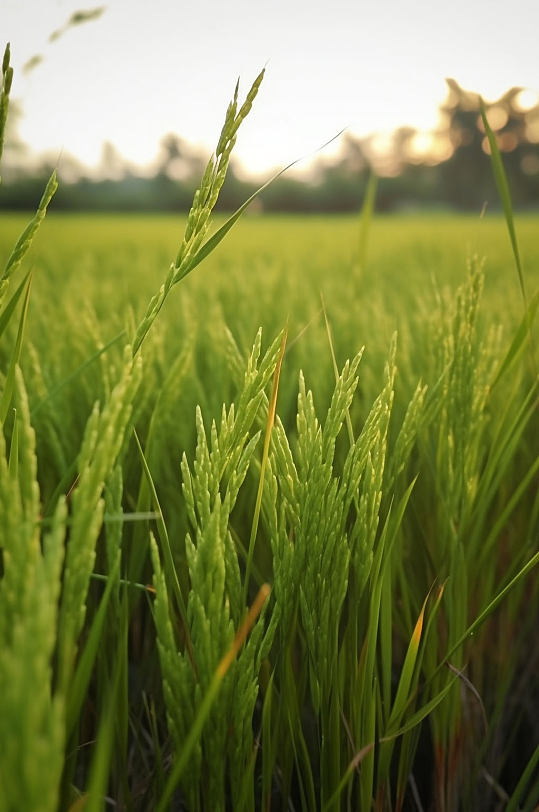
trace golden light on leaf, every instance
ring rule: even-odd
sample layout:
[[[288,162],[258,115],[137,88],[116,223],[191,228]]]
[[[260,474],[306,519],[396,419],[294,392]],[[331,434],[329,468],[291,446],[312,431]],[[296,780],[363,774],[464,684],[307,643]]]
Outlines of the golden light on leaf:
[[[494,106],[487,109],[488,122],[491,128],[495,132],[500,130],[507,124],[508,118],[508,113],[502,106]],[[481,116],[478,116],[477,125],[481,132],[485,132],[483,122]]]
[[[502,152],[512,152],[518,145],[518,137],[513,133],[501,133],[496,136],[498,147]],[[482,149],[487,155],[491,154],[490,146],[486,135],[482,142]]]

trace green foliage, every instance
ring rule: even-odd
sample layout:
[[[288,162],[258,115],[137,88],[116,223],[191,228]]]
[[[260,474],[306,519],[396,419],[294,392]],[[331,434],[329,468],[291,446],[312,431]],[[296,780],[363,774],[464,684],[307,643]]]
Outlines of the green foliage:
[[[119,808],[138,810],[372,809],[400,811],[418,798],[424,808],[490,810],[502,795],[509,809],[532,809],[537,800],[537,723],[527,709],[533,706],[539,552],[537,377],[526,357],[539,296],[532,291],[523,317],[518,288],[507,280],[514,248],[504,245],[500,221],[380,220],[365,202],[359,274],[357,221],[253,221],[231,232],[244,207],[209,234],[209,219],[222,185],[237,130],[258,91],[259,76],[241,107],[235,92],[214,157],[209,163],[187,219],[184,239],[159,294],[146,270],[160,265],[177,240],[173,221],[48,219],[34,241],[55,182],[12,252],[21,222],[8,220],[0,234],[0,250],[7,258],[0,323],[0,741],[0,810],[102,809],[107,795]],[[530,219],[519,224],[519,256],[528,252],[529,289],[537,288],[536,224]],[[465,243],[487,253],[486,264],[471,258],[465,276]],[[189,275],[179,297],[167,297],[172,286]],[[206,259],[203,277],[189,272]],[[32,296],[27,261],[32,256]],[[368,224],[369,263],[364,260]],[[228,234],[227,246],[211,254]]]
[[[3,689],[0,696],[3,748],[0,764],[1,809],[55,809],[58,802],[58,790],[64,759],[64,703],[62,695],[51,691],[51,660],[54,649],[64,544],[66,511],[65,501],[60,499],[49,527],[41,538],[39,519],[40,508],[34,433],[30,424],[27,398],[22,377],[19,371],[16,382],[16,445],[12,439],[12,457],[17,453],[19,463],[8,468],[4,435],[0,431],[0,507],[3,571],[0,595],[0,678]]]
[[[52,687],[52,659],[55,647],[62,565],[64,560],[66,505],[64,498],[59,498],[49,526],[42,534],[40,524],[40,490],[38,480],[35,441],[24,378],[19,366],[30,291],[30,276],[26,276],[2,310],[12,275],[20,264],[42,220],[55,188],[55,182],[52,178],[37,213],[11,253],[0,280],[0,320],[3,334],[15,316],[19,298],[25,290],[15,341],[8,356],[7,370],[2,370],[0,405],[0,511],[2,570],[0,589],[0,679],[3,687],[0,703],[4,748],[0,767],[1,809],[55,809],[58,803],[60,781],[64,760],[64,697]],[[0,103],[0,158],[2,152],[12,74],[8,44],[3,58]],[[7,419],[13,405],[11,431]],[[9,451],[6,445],[6,436],[10,436]]]
[[[94,567],[96,542],[103,522],[104,502],[102,496],[105,480],[114,467],[122,446],[132,410],[131,404],[140,382],[142,367],[140,360],[133,364],[128,346],[123,374],[102,411],[97,403],[87,424],[77,464],[78,471],[76,483],[72,496],[72,514],[69,543],[67,548],[60,614],[59,638],[60,677],[63,685],[68,682],[76,647],[76,641],[82,629],[86,611],[86,598],[90,577]]]
[[[239,80],[236,86],[233,99],[228,107],[225,120],[217,146],[207,165],[200,185],[195,193],[187,221],[184,237],[174,263],[171,264],[169,272],[164,283],[149,304],[144,318],[138,327],[133,342],[133,356],[137,353],[143,340],[164,303],[171,288],[191,272],[222,238],[216,239],[216,235],[204,246],[204,241],[209,229],[211,215],[226,177],[231,155],[236,139],[239,127],[250,111],[264,76],[264,69],[254,81],[242,106],[238,109],[238,100]]]
[[[13,69],[10,65],[10,44],[7,43],[3,57],[2,68],[2,83],[0,91],[0,159],[1,161],[3,150],[6,124],[9,105],[9,98],[13,77]]]
[[[252,426],[264,401],[264,388],[276,364],[280,340],[276,340],[259,364],[261,338],[259,334],[250,357],[237,408],[223,409],[220,426],[213,422],[208,443],[200,411],[197,411],[197,447],[192,472],[185,456],[182,461],[183,491],[192,530],[185,539],[190,588],[187,601],[187,620],[190,645],[183,654],[178,654],[170,622],[170,613],[158,556],[153,552],[156,587],[156,621],[169,725],[179,750],[192,725],[203,696],[209,689],[218,664],[231,644],[244,613],[238,556],[229,526],[230,518],[261,433],[251,434]],[[186,772],[184,790],[192,808],[225,809],[225,766],[230,770],[232,797],[241,795],[242,779],[252,757],[252,717],[257,694],[257,681],[261,660],[271,643],[272,631],[265,632],[260,620],[255,627],[246,646],[230,669],[220,690],[220,703],[210,712],[207,725]],[[210,766],[207,785],[201,781],[202,762]],[[252,804],[252,786],[249,795]]]

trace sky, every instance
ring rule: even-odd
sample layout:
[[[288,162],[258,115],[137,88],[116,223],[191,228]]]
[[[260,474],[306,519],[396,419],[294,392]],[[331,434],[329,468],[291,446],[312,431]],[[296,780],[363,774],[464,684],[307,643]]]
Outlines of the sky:
[[[515,85],[539,91],[539,59],[537,51],[539,0],[450,0],[323,0],[62,0],[0,0],[0,35],[10,43],[15,74],[12,95],[23,108],[17,133],[34,150],[72,154],[89,167],[98,166],[104,141],[112,143],[128,161],[144,166],[155,160],[163,134],[174,132],[208,152],[214,149],[237,77],[245,93],[264,64],[267,73],[251,114],[239,132],[235,153],[243,169],[261,175],[302,156],[307,167],[315,150],[344,128],[357,136],[389,132],[404,125],[427,131],[438,126],[438,108],[446,96],[445,77],[454,77],[460,85],[493,100]],[[63,28],[74,12],[104,6],[100,17],[80,25]],[[38,53],[43,59],[26,73],[22,67]],[[339,147],[338,139],[323,154],[335,154]],[[49,38],[54,31],[61,32],[52,42]]]

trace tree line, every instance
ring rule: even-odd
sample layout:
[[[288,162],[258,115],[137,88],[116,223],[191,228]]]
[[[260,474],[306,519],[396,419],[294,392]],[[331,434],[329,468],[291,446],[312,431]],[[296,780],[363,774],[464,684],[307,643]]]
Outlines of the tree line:
[[[331,160],[319,158],[308,176],[284,175],[268,187],[260,197],[259,207],[268,212],[294,213],[353,212],[361,206],[371,172],[379,176],[376,210],[387,212],[417,208],[471,210],[497,206],[497,196],[488,154],[488,143],[481,123],[478,96],[465,90],[453,80],[448,80],[448,95],[441,109],[441,124],[437,131],[430,134],[427,145],[420,143],[426,138],[411,128],[403,127],[393,133],[389,147],[382,155],[377,151],[376,137],[359,138],[345,133],[338,158]],[[188,209],[206,159],[174,133],[162,140],[160,159],[152,175],[143,174],[126,165],[111,145],[104,146],[102,167],[105,178],[98,179],[87,176],[82,168],[65,161],[73,179],[62,182],[53,202],[54,210],[83,211],[184,211]],[[519,88],[513,88],[487,107],[487,113],[501,150],[515,208],[530,209],[539,207],[539,103],[525,104],[527,94]],[[8,160],[0,195],[0,208],[14,210],[34,209],[51,169],[50,161],[30,172],[14,160],[11,166]],[[234,210],[257,189],[255,181],[241,179],[233,165],[218,202],[222,211]]]

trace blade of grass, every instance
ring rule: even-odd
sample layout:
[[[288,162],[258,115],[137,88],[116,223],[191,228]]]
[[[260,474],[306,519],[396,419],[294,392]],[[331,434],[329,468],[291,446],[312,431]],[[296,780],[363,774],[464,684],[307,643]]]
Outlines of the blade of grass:
[[[353,774],[361,764],[365,757],[371,753],[375,747],[375,743],[371,742],[359,750],[349,764],[340,782],[332,795],[323,807],[323,812],[332,808],[332,807],[338,799],[350,780]]]
[[[486,109],[483,99],[479,96],[480,112],[490,148],[491,162],[494,176],[503,207],[506,222],[516,266],[524,307],[530,343],[530,357],[534,378],[537,374],[537,359],[532,334],[531,323],[529,315],[530,311],[526,289],[524,276],[514,222],[512,202],[508,182],[496,137],[489,124]]]
[[[525,314],[513,337],[511,344],[507,352],[499,366],[492,384],[493,389],[513,365],[518,361],[525,349],[526,342],[530,337],[530,331],[535,319],[539,305],[539,290],[532,297]]]
[[[13,77],[13,69],[10,65],[10,43],[6,43],[2,64],[2,84],[0,92],[0,160],[2,156],[4,144],[5,129],[9,105],[9,96],[11,89]]]
[[[277,172],[251,195],[225,222],[201,247],[187,267],[182,278],[188,274],[210,254],[219,244],[252,202],[266,189],[280,177],[291,168],[305,158],[303,156],[292,161],[282,169]],[[317,152],[323,149],[330,144],[344,132],[342,130],[315,151]]]
[[[534,461],[519,483],[518,487],[508,500],[500,516],[496,518],[484,544],[485,548],[488,550],[498,537],[501,531],[508,521],[511,515],[527,490],[531,482],[533,482],[536,474],[539,469],[539,455]]]
[[[534,751],[507,805],[505,812],[515,812],[520,808],[519,805],[524,800],[524,796],[533,777],[535,776],[535,780],[533,784],[529,789],[527,797],[525,799],[525,812],[532,812],[538,808],[535,805],[539,797],[539,780],[536,772],[539,761],[539,744]]]
[[[94,663],[101,643],[108,605],[113,589],[118,579],[120,568],[120,555],[118,555],[114,566],[106,580],[106,585],[98,608],[93,618],[87,640],[78,662],[74,676],[70,683],[66,707],[66,741],[70,738],[80,716],[82,706],[87,694],[88,687],[92,676]]]
[[[467,639],[472,636],[475,632],[496,608],[505,598],[518,582],[528,574],[539,562],[539,552],[536,552],[509,582],[494,597],[467,628],[445,655],[429,679],[429,682],[447,664],[450,658]]]
[[[6,290],[9,279],[21,264],[46,214],[47,208],[58,186],[56,171],[53,171],[46,186],[35,215],[23,231],[8,259],[2,275],[0,278],[0,305]]]
[[[514,257],[519,279],[520,286],[525,309],[528,309],[527,297],[523,272],[514,222],[511,197],[508,183],[496,137],[489,124],[483,99],[479,97],[480,112],[490,148],[492,169],[502,204]]]
[[[47,396],[37,403],[31,409],[31,415],[34,416],[42,409],[42,407],[51,401],[70,383],[80,375],[95,361],[123,338],[126,336],[126,331],[123,330],[100,349],[93,354],[76,369],[51,389]]]
[[[262,707],[262,765],[261,769],[262,779],[262,787],[261,791],[262,803],[262,809],[269,809],[271,796],[271,784],[277,758],[278,749],[277,732],[277,725],[272,736],[272,719],[274,684],[274,679],[275,673],[274,670],[271,674],[267,684]]]
[[[15,371],[20,359],[24,330],[28,308],[31,283],[31,276],[29,276],[26,286],[26,290],[19,322],[17,335],[15,345],[12,352],[8,369],[5,380],[4,389],[0,403],[0,424],[4,425],[13,395],[15,380]]]
[[[480,709],[483,723],[485,736],[488,736],[489,730],[489,726],[486,712],[483,701],[479,692],[473,684],[464,673],[463,670],[458,669],[448,662],[447,665],[450,671],[458,676],[462,683],[474,697],[476,700]]]
[[[111,759],[115,728],[117,699],[121,682],[122,658],[119,654],[116,659],[112,677],[105,701],[94,750],[94,754],[91,766],[88,790],[85,799],[84,812],[101,812],[104,807],[106,789],[111,766]]]
[[[13,409],[14,415],[13,426],[10,445],[8,466],[10,474],[14,480],[18,480],[18,425],[16,409]]]
[[[259,481],[247,556],[244,585],[243,594],[243,604],[246,605],[247,601],[252,562],[260,514],[265,473],[268,458],[271,433],[274,423],[275,417],[281,367],[286,345],[287,335],[287,327],[283,332],[281,343],[274,374],[271,397],[269,403]]]
[[[31,271],[29,271],[26,275],[5,307],[0,315],[0,337],[2,336],[9,322],[18,302],[30,275]]]
[[[103,524],[111,524],[128,522],[144,522],[153,519],[158,519],[161,515],[154,511],[148,511],[146,512],[141,512],[110,514],[105,513],[103,516]],[[44,517],[35,523],[42,527],[49,527],[54,521],[52,517]],[[66,519],[65,525],[68,526],[73,523],[73,518]]]
[[[247,560],[247,549],[245,545],[235,529],[230,524],[229,529],[239,556],[245,561]],[[264,583],[265,579],[253,558],[251,561],[251,576],[256,583],[258,589]]]
[[[380,685],[382,700],[380,711],[384,724],[391,711],[391,688],[393,655],[392,644],[393,625],[392,623],[394,594],[393,589],[393,580],[391,575],[392,563],[390,557],[387,564],[387,575],[383,578],[382,585],[379,624],[379,646],[381,666]]]
[[[332,361],[332,362],[336,383],[339,379],[339,371],[335,353],[332,333],[322,292],[320,295],[323,315],[325,320],[326,330]],[[346,410],[346,421],[347,429],[350,445],[352,445],[355,441],[349,408]]]
[[[217,696],[223,679],[243,644],[271,591],[269,584],[264,584],[261,588],[245,619],[239,629],[230,647],[221,660],[198,710],[194,721],[183,747],[176,760],[170,774],[162,796],[156,808],[156,812],[164,812],[167,808],[175,788],[189,760],[193,749],[200,738],[201,733],[212,706]]]
[[[103,516],[103,523],[110,523],[139,522],[146,521],[154,519],[157,520],[161,518],[161,514],[156,511],[134,511],[136,512],[124,513],[105,513]]]
[[[121,578],[117,581],[119,585],[136,589],[140,591],[153,593],[155,591],[153,586],[149,584],[144,584]],[[93,580],[108,583],[110,579],[110,574],[96,573],[92,573],[91,578]]]
[[[419,647],[422,637],[425,612],[432,589],[432,586],[425,598],[409,642],[402,669],[395,697],[387,725],[388,729],[394,728],[400,724],[406,710],[416,693],[417,676],[416,664],[418,660]],[[380,750],[378,766],[378,780],[383,781],[388,778],[390,763],[393,753],[393,742],[385,742]],[[439,606],[440,594],[434,606],[434,611]],[[419,657],[419,666],[422,661]]]
[[[293,718],[290,714],[290,705],[288,705],[289,717],[288,718],[291,742],[297,767],[297,775],[301,801],[301,809],[316,809],[316,795],[313,775],[310,763],[309,753],[303,732],[300,724],[294,723],[295,713]]]
[[[168,573],[168,579],[171,583],[182,622],[184,626],[186,637],[186,643],[192,660],[192,648],[188,630],[187,611],[176,570],[174,562],[168,532],[164,520],[154,482],[137,434],[136,430],[133,429],[134,436],[146,479],[151,495],[157,517],[156,521],[158,534],[166,564],[165,572]]]
[[[406,733],[415,727],[429,715],[442,701],[451,689],[458,677],[453,676],[443,689],[424,705],[410,716],[404,725],[395,730],[388,730],[380,742],[388,742]]]
[[[412,634],[405,657],[397,690],[393,706],[388,723],[388,727],[394,725],[397,720],[401,718],[408,699],[409,691],[416,662],[423,629],[424,617],[425,611],[430,594],[430,590],[424,601]]]

